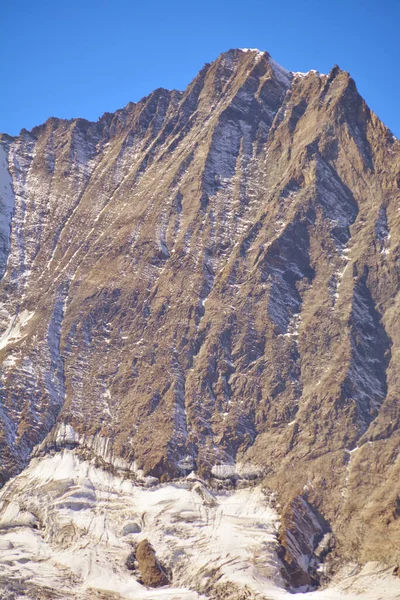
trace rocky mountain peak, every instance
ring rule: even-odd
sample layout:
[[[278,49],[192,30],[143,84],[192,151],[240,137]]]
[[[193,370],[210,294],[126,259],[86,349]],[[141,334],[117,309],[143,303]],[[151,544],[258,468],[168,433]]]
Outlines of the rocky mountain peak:
[[[400,144],[361,98],[349,74],[335,66],[329,74],[287,72],[264,51],[231,49],[203,68],[184,92],[159,89],[143,99],[96,121],[51,119],[29,132],[1,137],[0,310],[1,409],[0,416],[1,482],[5,482],[26,466],[32,455],[41,458],[67,448],[115,469],[165,480],[184,477],[191,471],[207,479],[216,473],[226,481],[261,481],[277,494],[290,531],[303,516],[316,531],[299,546],[285,541],[287,569],[301,571],[300,580],[312,581],[312,568],[300,557],[317,549],[322,534],[335,533],[339,556],[393,563],[399,560],[397,507],[399,398],[399,258]]]

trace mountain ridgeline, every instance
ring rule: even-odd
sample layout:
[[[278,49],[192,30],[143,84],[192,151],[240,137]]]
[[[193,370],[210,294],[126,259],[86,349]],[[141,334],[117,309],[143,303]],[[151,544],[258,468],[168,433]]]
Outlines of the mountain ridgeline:
[[[194,471],[205,480],[215,473],[259,478],[278,498],[282,520],[282,560],[298,584],[313,580],[312,566],[300,558],[314,553],[323,535],[330,534],[332,560],[380,561],[393,565],[400,563],[400,401],[400,144],[365,103],[348,73],[335,66],[329,74],[288,72],[274,62],[267,52],[231,50],[204,67],[184,92],[158,89],[147,97],[97,121],[52,119],[16,137],[1,135],[0,226],[0,356],[1,366],[0,441],[2,484],[25,468],[31,456],[40,457],[64,448],[82,450],[115,469],[143,473],[167,482]]]

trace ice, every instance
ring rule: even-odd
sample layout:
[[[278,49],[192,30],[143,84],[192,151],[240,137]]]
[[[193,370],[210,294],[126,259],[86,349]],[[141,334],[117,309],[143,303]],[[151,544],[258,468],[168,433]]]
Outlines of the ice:
[[[6,566],[10,551],[8,542],[12,543],[14,556],[12,564],[23,556],[25,561],[18,574],[40,584],[42,575],[46,572],[46,586],[59,587],[61,564],[67,581],[78,580],[75,594],[92,588],[121,594],[123,598],[180,598],[187,600],[202,598],[201,590],[217,569],[218,579],[235,583],[239,587],[248,586],[256,591],[262,586],[275,587],[274,579],[280,584],[279,563],[276,555],[278,518],[258,487],[214,494],[198,479],[188,480],[147,488],[136,484],[130,479],[113,475],[80,459],[69,449],[52,456],[33,460],[29,468],[3,488],[1,500],[6,500],[12,494],[14,500],[0,511],[0,523],[18,520],[19,527],[4,532],[0,549],[0,564],[12,580],[14,571]],[[132,536],[136,540],[149,539],[161,561],[174,571],[174,587],[147,591],[123,565],[131,549]],[[29,509],[34,510],[40,523],[38,529],[33,529]],[[78,536],[66,533],[70,531],[80,532]],[[67,426],[64,433],[74,435]],[[20,516],[22,504],[25,512]]]
[[[117,475],[97,467],[93,463],[78,457],[73,450],[63,450],[53,455],[33,459],[29,467],[2,489],[0,497],[0,526],[2,530],[0,549],[0,583],[5,580],[9,587],[22,580],[47,589],[60,589],[84,600],[106,593],[115,594],[122,600],[209,600],[218,596],[219,586],[230,585],[232,600],[244,597],[277,600],[288,600],[294,596],[284,588],[277,553],[278,546],[279,514],[271,507],[261,485],[215,491],[193,473],[185,479],[148,488],[125,474]],[[381,597],[392,600],[399,597],[400,582],[379,565],[373,564],[360,569],[354,564],[329,589],[301,594],[302,600],[376,600]],[[172,584],[156,590],[145,588],[126,567],[125,562],[135,543],[147,538],[154,547],[161,562],[172,571]],[[63,426],[63,436],[73,439],[75,435],[71,427]],[[233,470],[250,471],[252,467],[236,465]]]
[[[65,447],[78,446],[84,451],[88,450],[100,458],[111,467],[119,471],[124,472],[138,473],[137,465],[135,461],[129,462],[119,456],[114,454],[112,442],[110,438],[99,435],[79,435],[70,424],[61,422],[56,425],[50,437],[45,439],[42,444],[38,445],[33,452],[34,455],[43,453],[49,445],[55,445],[59,450]]]

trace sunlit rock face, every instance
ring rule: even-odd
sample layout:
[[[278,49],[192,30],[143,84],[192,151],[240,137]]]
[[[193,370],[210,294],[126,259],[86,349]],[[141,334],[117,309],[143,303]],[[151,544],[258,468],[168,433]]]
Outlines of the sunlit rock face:
[[[365,104],[348,74],[335,67],[329,75],[288,73],[265,52],[232,50],[205,66],[184,92],[159,89],[138,103],[102,117],[95,123],[54,119],[16,138],[2,135],[0,161],[0,335],[1,385],[0,425],[1,479],[3,483],[26,467],[30,458],[75,448],[106,466],[166,482],[195,472],[205,480],[213,476],[261,484],[277,495],[284,531],[297,530],[305,509],[307,525],[296,543],[281,531],[284,569],[310,585],[316,577],[311,557],[326,534],[334,534],[333,563],[341,560],[399,562],[399,374],[400,144]]]

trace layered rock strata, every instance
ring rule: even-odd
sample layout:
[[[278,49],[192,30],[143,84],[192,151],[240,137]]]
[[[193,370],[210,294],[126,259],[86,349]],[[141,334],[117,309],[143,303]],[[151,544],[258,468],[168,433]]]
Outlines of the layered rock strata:
[[[291,522],[294,506],[307,505],[327,527],[312,537],[313,552],[327,532],[334,533],[341,556],[362,562],[373,560],[394,564],[400,561],[399,477],[400,311],[400,144],[364,102],[349,74],[336,67],[327,75],[290,73],[275,63],[267,52],[231,50],[204,67],[184,92],[161,90],[95,122],[52,119],[16,137],[1,137],[0,302],[1,403],[0,408],[1,479],[2,483],[25,467],[34,448],[38,456],[66,447],[82,447],[115,466],[166,480],[194,471],[207,478],[215,468],[236,470],[235,464],[250,465],[279,496],[281,511]]]

